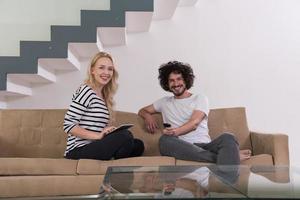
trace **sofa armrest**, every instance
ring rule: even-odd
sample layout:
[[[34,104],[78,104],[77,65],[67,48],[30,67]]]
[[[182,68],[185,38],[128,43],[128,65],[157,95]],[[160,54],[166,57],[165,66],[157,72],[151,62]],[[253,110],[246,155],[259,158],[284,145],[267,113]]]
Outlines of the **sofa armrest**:
[[[288,140],[288,136],[284,134],[275,134],[261,133],[250,131],[250,135],[253,149],[253,153],[254,155],[263,154],[268,154],[272,155],[273,159],[274,165],[289,165],[289,151]]]

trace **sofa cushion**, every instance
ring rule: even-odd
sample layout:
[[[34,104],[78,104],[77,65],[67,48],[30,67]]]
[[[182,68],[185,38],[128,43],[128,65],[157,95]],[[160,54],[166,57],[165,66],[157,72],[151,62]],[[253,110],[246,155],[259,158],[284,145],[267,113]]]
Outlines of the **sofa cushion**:
[[[62,109],[40,110],[28,109],[30,110],[13,110],[9,109],[0,111],[0,157],[36,157],[59,158],[63,158],[63,156],[66,144],[66,135],[62,129],[64,117],[66,110]]]
[[[90,174],[105,174],[108,166],[154,166],[171,165],[175,165],[175,159],[171,157],[160,156],[156,156],[150,157],[151,156],[148,157],[137,157],[120,159],[114,160],[104,161],[98,160],[84,159],[80,159],[78,163],[77,172],[77,173],[81,175]]]
[[[261,154],[259,155],[251,156],[251,158],[247,160],[241,162],[241,165],[273,165],[273,160],[271,155],[267,154]],[[208,165],[213,163],[200,162],[192,161],[182,160],[176,159],[176,165]]]
[[[98,194],[101,185],[103,180],[103,175],[89,175],[79,176],[67,175],[65,176],[6,176],[0,177],[0,197],[29,197],[42,196],[46,199],[48,199],[44,197],[50,196],[79,195],[83,195]],[[60,198],[56,197],[58,199],[62,199]]]
[[[250,140],[250,132],[248,128],[245,110],[245,108],[239,107],[235,108],[213,109],[211,109],[209,114],[208,121],[209,134],[211,137],[213,139],[217,137],[222,133],[227,132],[233,133],[236,137],[238,140],[240,145],[240,149],[252,149],[251,143]]]
[[[242,165],[274,165],[273,160],[273,159],[272,155],[268,154],[261,154],[257,155],[251,156],[251,158],[247,160],[241,162]]]
[[[3,175],[75,175],[76,173],[77,164],[78,160],[58,159],[36,158],[0,158],[0,174]]]

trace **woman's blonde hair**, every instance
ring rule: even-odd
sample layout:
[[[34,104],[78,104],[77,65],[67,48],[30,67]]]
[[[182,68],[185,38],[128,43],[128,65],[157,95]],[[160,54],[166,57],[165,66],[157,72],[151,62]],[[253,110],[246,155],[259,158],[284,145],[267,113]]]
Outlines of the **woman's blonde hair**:
[[[113,74],[111,80],[103,87],[102,92],[103,97],[109,112],[110,118],[110,122],[114,121],[113,108],[115,103],[113,99],[114,94],[115,94],[118,87],[117,81],[118,77],[118,73],[114,66],[113,71]],[[105,52],[99,52],[93,57],[89,66],[87,70],[87,77],[85,81],[83,82],[93,88],[97,87],[96,86],[96,82],[94,77],[92,73],[92,69],[95,65],[98,60],[102,58],[107,58],[111,60],[113,64],[114,65],[114,63],[111,55]]]

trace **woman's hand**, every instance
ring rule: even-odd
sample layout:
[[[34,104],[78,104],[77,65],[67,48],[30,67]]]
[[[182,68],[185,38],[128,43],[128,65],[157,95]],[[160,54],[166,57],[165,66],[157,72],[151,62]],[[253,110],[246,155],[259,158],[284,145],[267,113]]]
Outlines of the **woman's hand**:
[[[100,140],[105,137],[105,136],[109,134],[114,130],[117,128],[114,126],[108,126],[104,128],[99,134],[99,132],[87,131],[93,136],[89,137],[89,139],[96,140]]]
[[[104,135],[102,136],[105,136],[109,134],[117,128],[114,126],[108,126],[104,128],[101,133]]]

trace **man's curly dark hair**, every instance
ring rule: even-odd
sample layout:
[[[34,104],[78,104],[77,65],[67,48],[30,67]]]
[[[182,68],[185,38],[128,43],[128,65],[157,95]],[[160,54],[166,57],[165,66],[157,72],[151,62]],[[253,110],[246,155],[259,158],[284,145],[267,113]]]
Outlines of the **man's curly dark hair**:
[[[193,86],[194,80],[195,77],[192,69],[190,65],[181,62],[175,61],[170,61],[170,62],[163,64],[159,67],[159,74],[158,78],[160,82],[161,87],[166,91],[170,91],[168,82],[169,76],[171,73],[182,74],[182,76],[186,85],[186,89],[188,90],[189,89]]]

